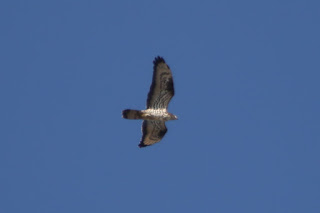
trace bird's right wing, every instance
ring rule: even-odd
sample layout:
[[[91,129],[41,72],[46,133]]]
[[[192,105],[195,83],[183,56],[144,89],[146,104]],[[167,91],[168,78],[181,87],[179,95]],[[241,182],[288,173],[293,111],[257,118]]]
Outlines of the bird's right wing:
[[[168,108],[168,105],[171,99],[174,95],[174,88],[172,75],[171,71],[169,67],[165,62],[163,58],[158,56],[153,62],[154,63],[152,84],[151,85],[147,100],[147,109],[153,108],[154,109],[164,109]]]

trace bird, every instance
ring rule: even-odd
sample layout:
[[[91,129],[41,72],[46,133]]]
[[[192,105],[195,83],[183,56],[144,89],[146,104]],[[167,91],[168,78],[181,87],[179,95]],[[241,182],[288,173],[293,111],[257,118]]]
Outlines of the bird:
[[[164,57],[156,56],[153,62],[153,76],[152,81],[149,92],[147,98],[146,106],[146,110],[140,110],[126,109],[122,111],[122,117],[125,119],[132,119],[134,120],[139,119],[143,120],[141,131],[142,131],[142,137],[140,142],[138,146],[141,148],[149,146],[161,141],[167,132],[165,122],[171,120],[176,120],[179,118],[173,114],[168,112],[168,105],[170,101],[174,95],[174,85],[173,80],[172,73],[169,67],[163,58]]]

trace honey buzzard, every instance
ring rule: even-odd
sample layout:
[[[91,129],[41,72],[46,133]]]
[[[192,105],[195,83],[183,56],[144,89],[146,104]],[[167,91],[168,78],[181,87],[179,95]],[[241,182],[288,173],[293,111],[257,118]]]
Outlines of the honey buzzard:
[[[163,58],[158,56],[153,62],[154,65],[153,70],[153,77],[151,86],[148,94],[146,110],[137,110],[127,109],[122,111],[123,118],[128,119],[140,119],[144,120],[142,124],[142,137],[139,146],[140,148],[152,145],[158,142],[163,138],[167,131],[165,124],[166,121],[173,120],[177,120],[177,116],[172,114],[167,111],[168,105],[171,99],[174,95],[174,88],[172,74],[170,69]]]

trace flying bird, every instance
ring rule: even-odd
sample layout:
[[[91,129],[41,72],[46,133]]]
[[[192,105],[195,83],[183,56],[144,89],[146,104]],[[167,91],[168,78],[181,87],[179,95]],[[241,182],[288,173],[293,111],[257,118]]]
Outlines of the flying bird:
[[[140,148],[152,145],[158,142],[163,138],[167,131],[165,124],[166,121],[173,120],[177,120],[177,116],[173,115],[174,114],[168,112],[167,108],[170,101],[174,95],[174,88],[172,74],[170,69],[163,58],[158,56],[154,59],[153,64],[154,64],[153,71],[153,77],[149,93],[148,94],[146,106],[147,110],[137,110],[127,109],[122,111],[123,118],[128,119],[143,119],[142,128],[142,137],[139,146]]]

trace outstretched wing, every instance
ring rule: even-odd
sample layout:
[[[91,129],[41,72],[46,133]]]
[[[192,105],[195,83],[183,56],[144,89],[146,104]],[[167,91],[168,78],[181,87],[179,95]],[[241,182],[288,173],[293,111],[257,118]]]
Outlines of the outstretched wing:
[[[156,109],[162,108],[167,108],[169,103],[171,99],[174,95],[174,91],[173,80],[171,71],[169,67],[165,62],[163,58],[158,56],[153,62],[154,64],[153,78],[147,100],[147,109],[151,108]]]
[[[144,120],[142,126],[142,138],[139,145],[140,148],[155,144],[156,143],[160,141],[163,138],[167,131],[167,129],[164,121],[148,120]]]

